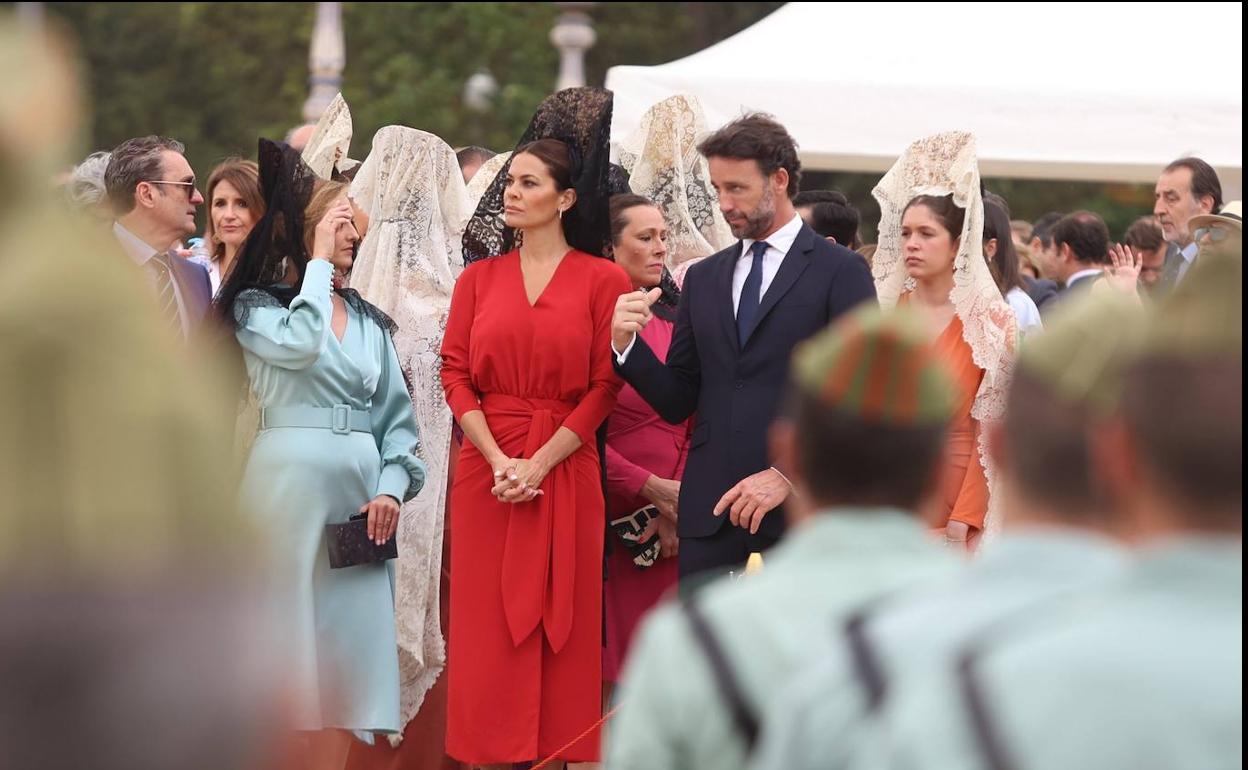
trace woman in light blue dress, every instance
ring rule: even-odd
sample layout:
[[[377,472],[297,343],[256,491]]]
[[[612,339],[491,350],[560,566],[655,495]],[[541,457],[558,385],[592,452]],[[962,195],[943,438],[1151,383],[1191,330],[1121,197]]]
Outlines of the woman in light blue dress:
[[[271,214],[261,219],[218,299],[220,314],[233,323],[253,397],[261,409],[260,429],[248,459],[243,484],[243,496],[270,535],[282,578],[276,607],[289,633],[289,659],[295,678],[295,728],[315,732],[311,753],[318,766],[341,768],[349,745],[344,733],[399,733],[399,687],[391,575],[384,562],[330,570],[323,527],[367,512],[369,538],[382,543],[395,535],[400,505],[420,491],[426,471],[416,456],[418,437],[408,390],[391,340],[389,319],[351,291],[335,288],[350,268],[358,239],[344,183],[315,181],[290,148],[261,140],[262,181]]]

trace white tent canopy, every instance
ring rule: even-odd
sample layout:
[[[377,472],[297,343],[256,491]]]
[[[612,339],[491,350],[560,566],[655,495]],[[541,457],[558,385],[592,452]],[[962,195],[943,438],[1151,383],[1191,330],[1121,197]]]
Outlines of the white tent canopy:
[[[1238,3],[1141,4],[891,3],[789,3],[748,29],[691,56],[659,66],[616,66],[607,73],[606,86],[615,92],[613,137],[625,137],[651,104],[676,93],[692,94],[702,102],[710,127],[721,125],[748,109],[772,113],[795,135],[804,165],[813,169],[871,172],[885,171],[913,139],[956,128],[977,134],[981,168],[986,176],[1153,182],[1166,162],[1193,153],[1217,167],[1226,187],[1238,192],[1242,177],[1242,6]]]

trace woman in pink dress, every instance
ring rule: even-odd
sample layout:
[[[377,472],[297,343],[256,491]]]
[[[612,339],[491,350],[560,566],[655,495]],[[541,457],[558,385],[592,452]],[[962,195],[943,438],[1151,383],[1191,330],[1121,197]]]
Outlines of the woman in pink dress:
[[[616,681],[636,627],[646,612],[677,583],[677,499],[687,454],[692,420],[674,426],[662,420],[631,386],[624,385],[608,423],[606,459],[607,481],[607,516],[613,522],[604,599],[605,639],[603,654],[603,680],[610,685]],[[662,212],[648,198],[625,193],[611,198],[610,217],[613,259],[628,275],[634,289],[662,288],[662,296],[652,307],[655,317],[639,333],[659,358],[664,359],[671,343],[678,292],[665,270],[667,229]],[[628,517],[645,508],[641,517]]]

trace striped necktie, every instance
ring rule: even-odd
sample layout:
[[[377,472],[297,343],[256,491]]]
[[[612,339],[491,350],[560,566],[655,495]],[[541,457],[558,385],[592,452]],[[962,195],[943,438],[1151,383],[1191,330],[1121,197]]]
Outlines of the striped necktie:
[[[168,325],[179,337],[183,337],[183,331],[171,266],[169,262],[170,258],[169,254],[156,254],[149,262],[156,288],[158,305],[162,317]]]

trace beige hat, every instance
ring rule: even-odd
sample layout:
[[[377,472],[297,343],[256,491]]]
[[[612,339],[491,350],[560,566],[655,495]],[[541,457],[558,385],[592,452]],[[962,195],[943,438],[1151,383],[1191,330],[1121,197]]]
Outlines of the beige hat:
[[[1196,229],[1209,226],[1215,222],[1227,223],[1238,229],[1242,230],[1242,200],[1226,202],[1217,214],[1210,214],[1198,215],[1190,219],[1188,223],[1189,233]]]

